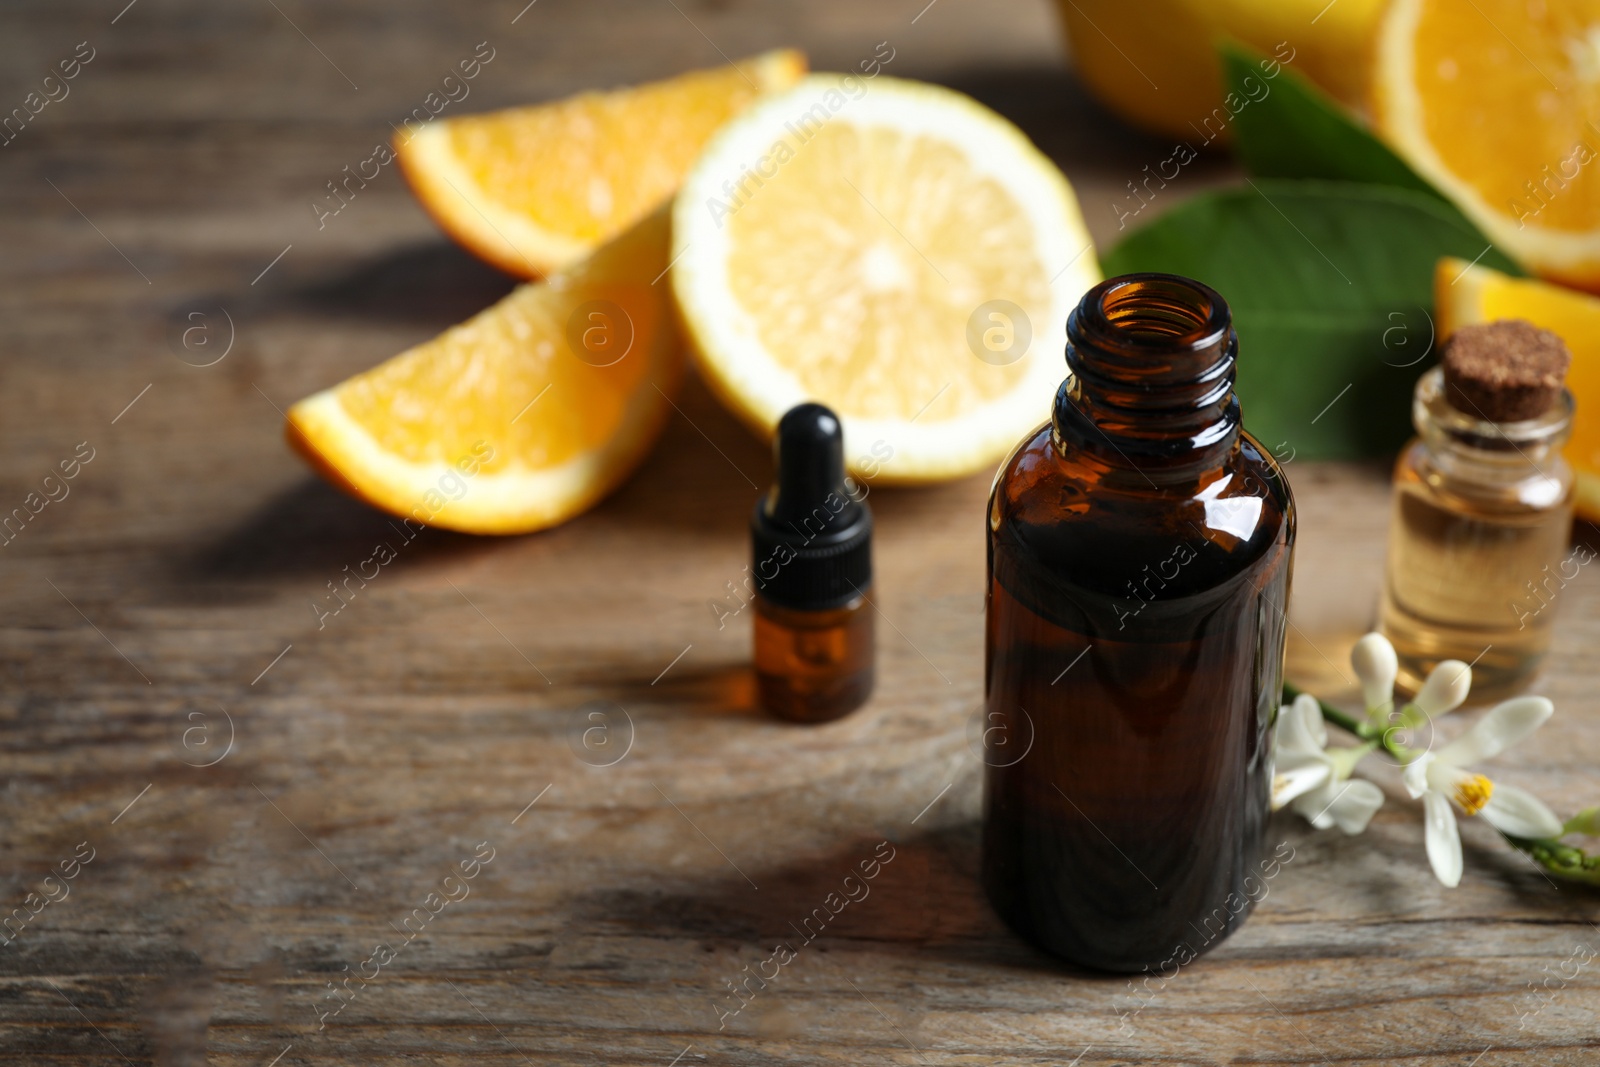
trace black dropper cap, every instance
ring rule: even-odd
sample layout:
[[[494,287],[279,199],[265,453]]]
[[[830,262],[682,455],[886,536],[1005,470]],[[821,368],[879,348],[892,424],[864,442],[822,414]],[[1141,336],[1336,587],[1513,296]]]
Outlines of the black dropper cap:
[[[865,503],[852,496],[845,479],[842,427],[836,414],[819,403],[804,403],[789,410],[780,421],[774,444],[778,481],[757,504],[751,518],[753,578],[760,593],[773,604],[796,610],[824,611],[842,607],[866,592],[872,580],[871,559],[872,514]]]

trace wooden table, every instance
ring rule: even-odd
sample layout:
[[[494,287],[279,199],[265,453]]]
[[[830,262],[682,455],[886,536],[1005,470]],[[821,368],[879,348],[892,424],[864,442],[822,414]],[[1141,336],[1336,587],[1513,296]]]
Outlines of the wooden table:
[[[553,533],[500,541],[427,531],[321,629],[309,604],[393,531],[384,518],[318,483],[281,443],[281,408],[463,318],[510,288],[443,239],[389,172],[319,231],[308,204],[482,40],[497,50],[469,106],[501,106],[670,73],[788,42],[806,46],[818,67],[844,69],[890,40],[894,72],[969,90],[1021,123],[1075,180],[1098,239],[1113,239],[1117,190],[1166,145],[1128,132],[1087,102],[1064,68],[1052,15],[1039,0],[845,2],[495,0],[460,11],[414,2],[100,0],[84,6],[12,5],[0,38],[0,106],[15,106],[83,40],[95,53],[71,86],[0,151],[0,352],[0,507],[18,506],[75,449],[94,458],[3,550],[4,907],[27,914],[0,955],[0,1045],[7,1062],[95,1064],[525,1063],[1572,1064],[1600,1062],[1593,968],[1530,997],[1581,946],[1600,948],[1594,896],[1558,890],[1478,823],[1466,825],[1467,875],[1459,890],[1440,889],[1424,862],[1420,819],[1388,767],[1373,770],[1393,799],[1358,840],[1278,817],[1271,832],[1294,852],[1251,922],[1221,948],[1150,991],[1061,967],[1002,929],[975,885],[979,765],[967,737],[980,695],[984,477],[929,490],[876,492],[882,645],[879,696],[860,714],[820,729],[779,726],[753,710],[746,617],[719,630],[712,607],[745,563],[744,515],[770,471],[766,451],[691,382],[678,417],[645,468],[603,507]],[[1302,513],[1289,674],[1337,694],[1347,646],[1368,623],[1380,572],[1386,490],[1383,470],[1296,462],[1290,469]],[[1566,809],[1599,800],[1600,706],[1583,671],[1600,629],[1600,580],[1587,573],[1570,588],[1545,691],[1559,717],[1501,766]],[[734,1017],[728,994],[860,861],[893,850],[872,886]],[[199,324],[232,350],[206,368],[180,362],[174,335]],[[1192,167],[1167,202],[1231,177],[1226,161]]]

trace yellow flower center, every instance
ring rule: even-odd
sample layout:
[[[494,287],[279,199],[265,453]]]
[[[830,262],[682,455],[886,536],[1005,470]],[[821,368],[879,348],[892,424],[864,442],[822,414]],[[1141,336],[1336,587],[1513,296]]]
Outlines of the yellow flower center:
[[[1471,775],[1458,782],[1455,790],[1454,799],[1467,815],[1476,815],[1486,806],[1493,792],[1493,783],[1484,775]]]

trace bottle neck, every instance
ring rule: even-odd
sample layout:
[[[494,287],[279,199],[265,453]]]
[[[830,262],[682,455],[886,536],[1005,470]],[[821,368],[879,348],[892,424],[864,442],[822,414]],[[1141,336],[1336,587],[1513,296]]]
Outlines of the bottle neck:
[[[1106,281],[1088,291],[1068,319],[1066,357],[1069,374],[1058,390],[1053,413],[1054,443],[1059,452],[1113,473],[1130,474],[1136,484],[1169,485],[1192,481],[1221,467],[1237,446],[1241,417],[1234,387],[1237,340],[1227,303],[1212,289],[1186,278],[1162,274],[1135,274]]]
[[[1490,488],[1515,486],[1526,481],[1563,477],[1565,467],[1559,451],[1570,435],[1575,405],[1571,393],[1565,389],[1547,411],[1531,420],[1497,423],[1461,411],[1448,402],[1442,368],[1436,366],[1420,377],[1414,393],[1413,421],[1433,467],[1442,475],[1462,485]]]

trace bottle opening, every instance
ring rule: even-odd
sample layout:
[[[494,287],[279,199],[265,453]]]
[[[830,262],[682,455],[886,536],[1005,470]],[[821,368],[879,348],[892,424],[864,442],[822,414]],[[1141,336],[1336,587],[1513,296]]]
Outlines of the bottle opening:
[[[1218,294],[1203,284],[1179,276],[1158,274],[1127,275],[1104,284],[1095,307],[1106,331],[1125,345],[1158,347],[1168,351],[1174,348],[1205,348],[1216,344],[1229,327],[1230,316],[1226,304]]]

